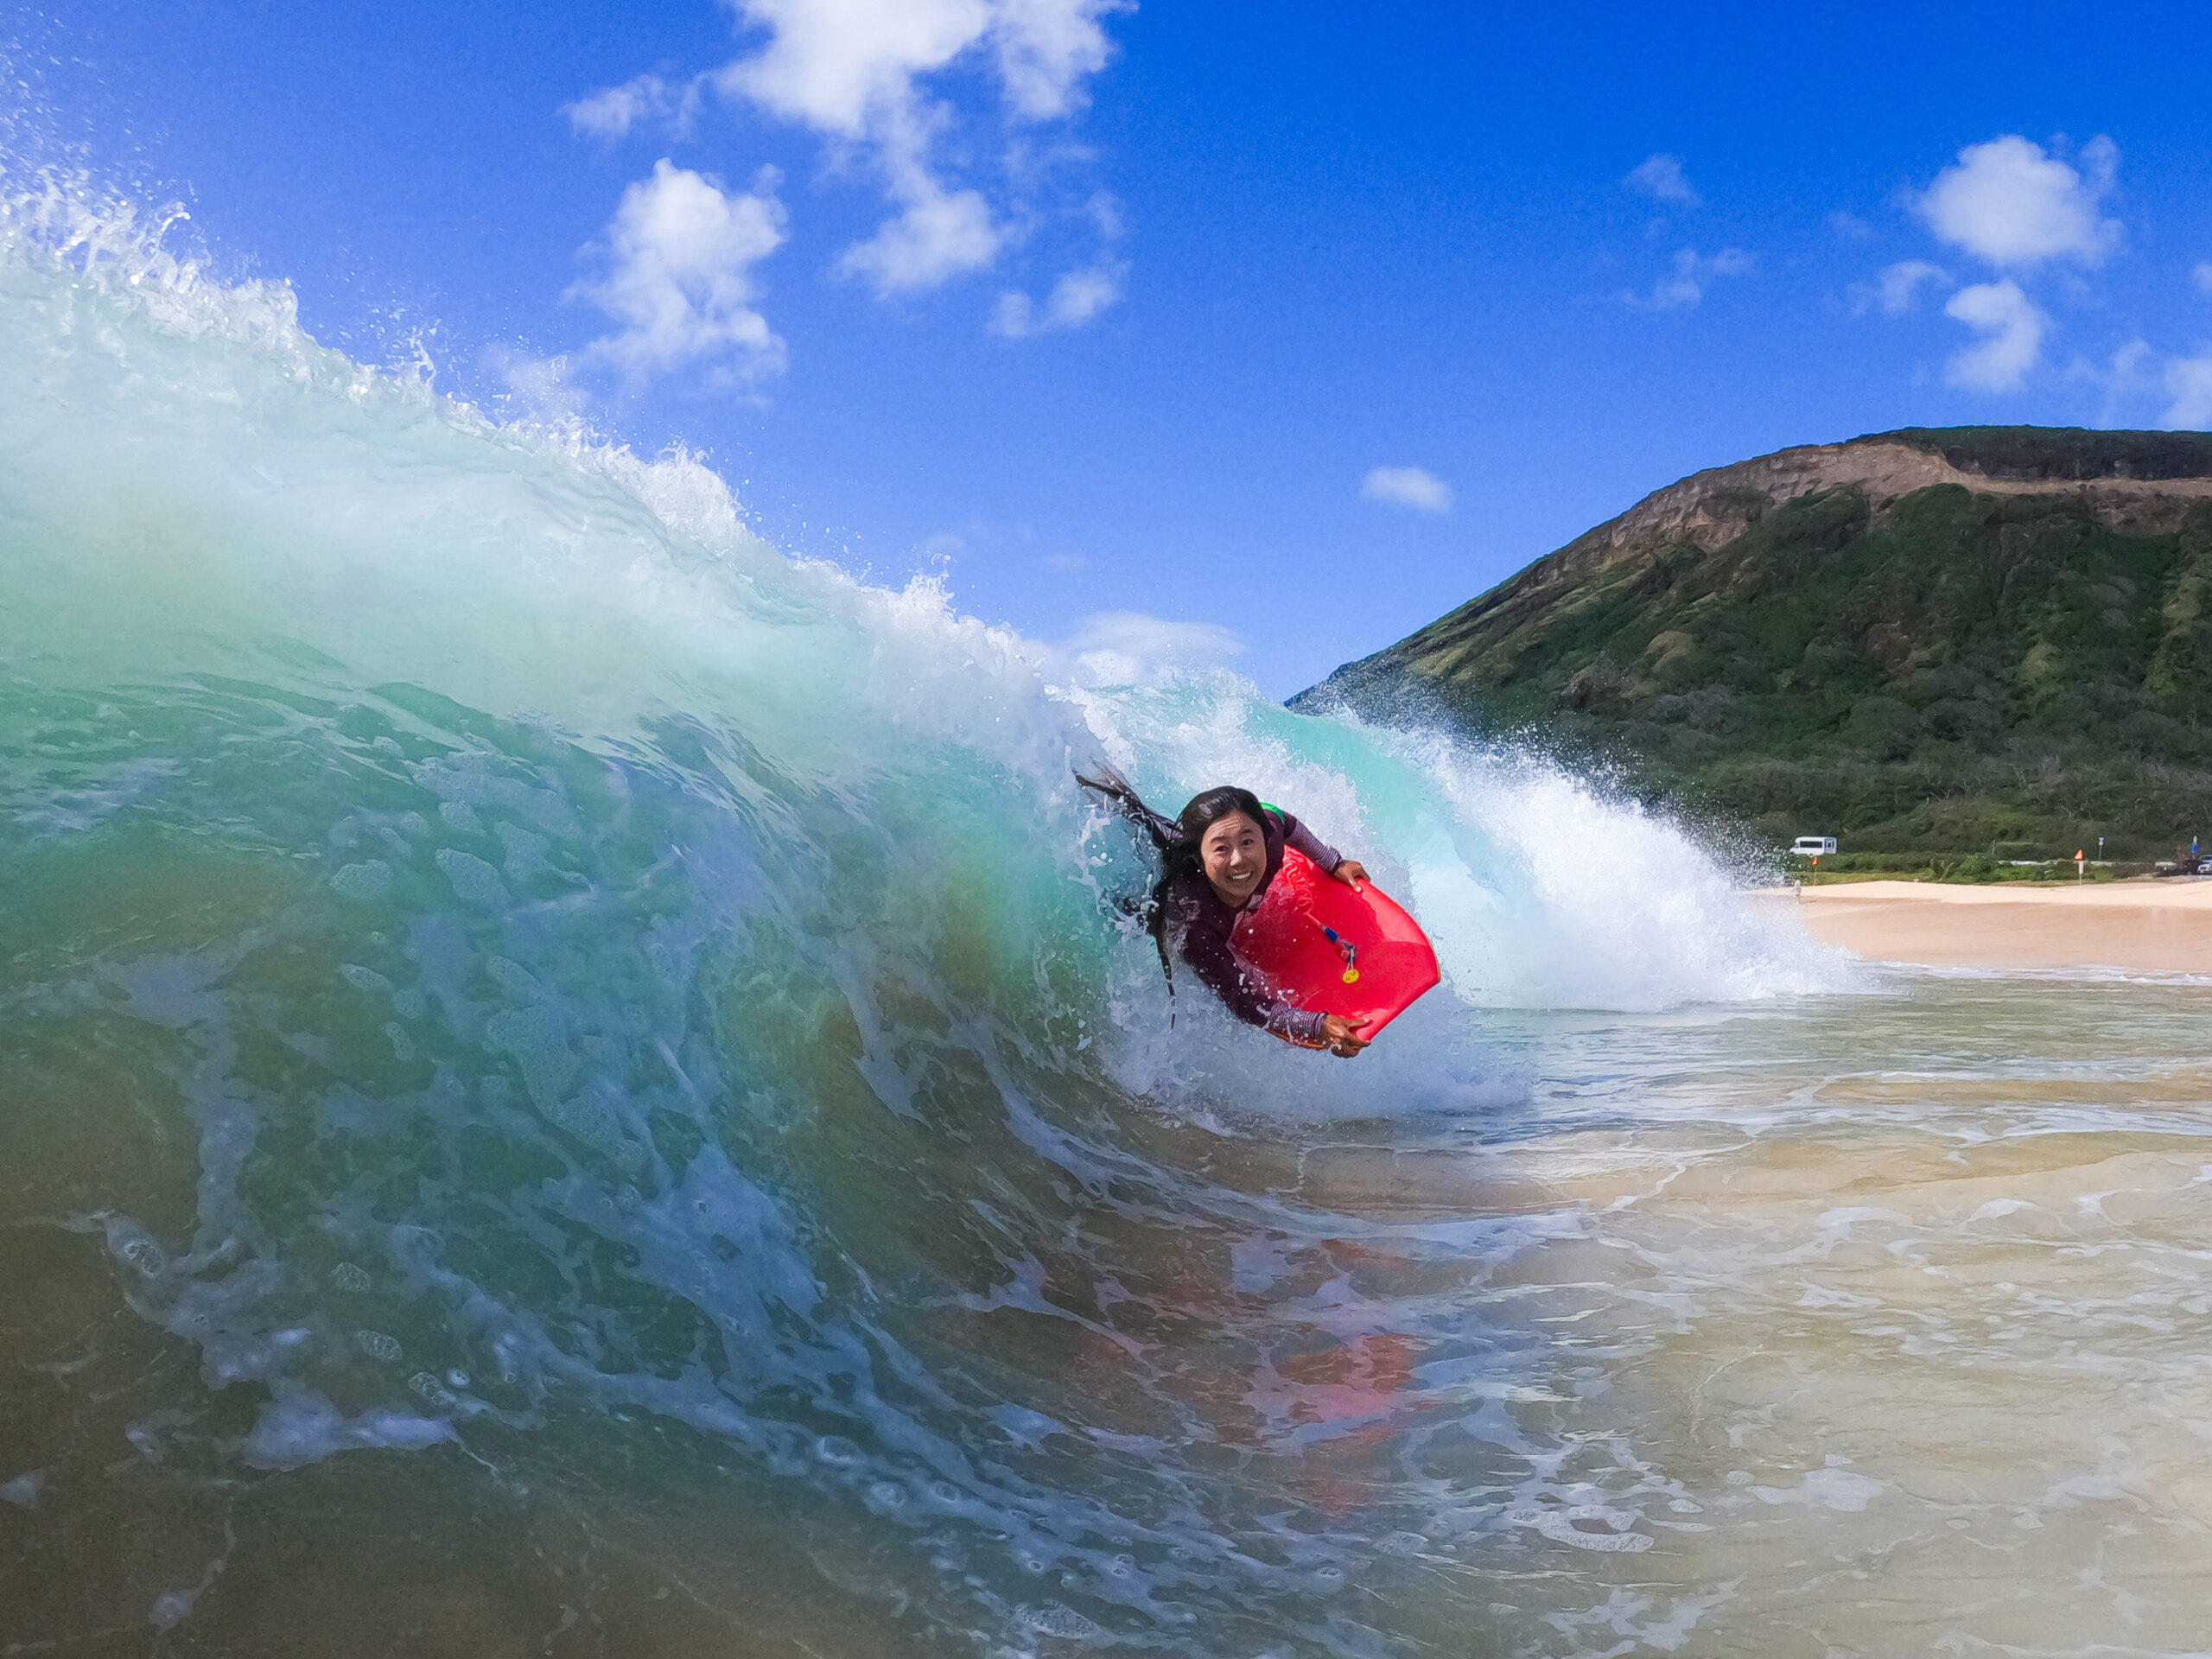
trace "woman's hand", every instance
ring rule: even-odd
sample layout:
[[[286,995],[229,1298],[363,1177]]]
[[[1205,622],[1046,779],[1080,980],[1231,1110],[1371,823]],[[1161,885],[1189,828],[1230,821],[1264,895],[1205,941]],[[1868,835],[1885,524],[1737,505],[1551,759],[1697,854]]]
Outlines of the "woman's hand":
[[[1331,873],[1336,879],[1347,884],[1355,886],[1370,879],[1363,865],[1356,860],[1346,858],[1340,861]]]
[[[1363,1020],[1356,1020],[1342,1015],[1325,1016],[1320,1034],[1325,1044],[1339,1058],[1353,1058],[1369,1046],[1369,1042],[1357,1035],[1358,1031],[1369,1022]]]

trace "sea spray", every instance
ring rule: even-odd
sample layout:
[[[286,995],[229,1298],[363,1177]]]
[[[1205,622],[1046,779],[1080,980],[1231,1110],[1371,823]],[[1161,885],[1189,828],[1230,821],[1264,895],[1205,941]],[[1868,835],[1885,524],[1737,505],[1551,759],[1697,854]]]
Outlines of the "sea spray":
[[[1382,1651],[1340,1595],[1372,1538],[1421,1535],[1449,1494],[1363,1503],[1301,1448],[1387,1421],[1419,1350],[1448,1338],[1444,1307],[1332,1314],[1344,1358],[1269,1357],[1277,1305],[1351,1306],[1325,1286],[1379,1264],[1502,1263],[1582,1227],[1547,1213],[1382,1229],[1221,1185],[1172,1147],[1246,1123],[1422,1115],[1480,1126],[1519,1090],[1487,1035],[1495,1007],[1656,1007],[1840,987],[1840,971],[1789,925],[1747,911],[1719,865],[1662,819],[1513,755],[1291,715],[1223,674],[1098,686],[1016,634],[961,616],[935,583],[887,591],[761,543],[719,479],[687,454],[647,462],[576,433],[512,426],[316,346],[281,284],[220,285],[139,216],[48,185],[0,213],[0,1005],[22,1045],[10,1114],[119,1149],[101,1162],[57,1161],[38,1212],[106,1235],[119,1297],[197,1357],[199,1384],[166,1407],[222,1447],[212,1479],[387,1452],[483,1458],[486,1479],[587,1421],[646,1461],[728,1457],[791,1491],[789,1525],[821,1563],[878,1552],[868,1584],[924,1646],[1134,1641],[1173,1651]],[[1130,839],[1072,787],[1069,766],[1104,751],[1166,804],[1228,777],[1295,808],[1411,899],[1435,931],[1448,982],[1354,1066],[1289,1052],[1199,1006],[1172,1027],[1156,964],[1114,901],[1146,881]],[[1482,1395],[1527,1338],[1483,1337]],[[1268,1390],[1319,1364],[1326,1406]],[[1220,1350],[1195,1366],[1166,1335],[1189,1327]],[[1230,1472],[1247,1456],[1291,1459],[1255,1486]]]

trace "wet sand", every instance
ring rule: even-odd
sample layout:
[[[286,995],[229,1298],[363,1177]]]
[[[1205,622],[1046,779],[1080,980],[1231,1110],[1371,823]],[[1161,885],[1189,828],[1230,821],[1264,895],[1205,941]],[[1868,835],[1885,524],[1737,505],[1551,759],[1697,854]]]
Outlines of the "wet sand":
[[[1975,886],[1886,880],[1805,887],[1797,904],[1808,929],[1819,938],[1872,960],[1947,967],[2034,969],[2099,968],[2135,972],[2212,973],[2212,880],[2142,879],[2107,883]],[[1792,903],[1778,893],[1765,902]]]

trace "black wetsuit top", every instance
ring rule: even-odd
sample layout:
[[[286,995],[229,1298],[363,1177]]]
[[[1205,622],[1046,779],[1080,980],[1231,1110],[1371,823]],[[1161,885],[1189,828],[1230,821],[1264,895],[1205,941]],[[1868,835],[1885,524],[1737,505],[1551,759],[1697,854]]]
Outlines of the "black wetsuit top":
[[[1231,939],[1238,920],[1258,908],[1282,864],[1285,847],[1294,848],[1325,872],[1332,871],[1342,858],[1335,849],[1320,842],[1293,816],[1271,807],[1263,809],[1262,826],[1267,851],[1263,878],[1241,911],[1223,901],[1202,872],[1183,874],[1171,882],[1164,897],[1166,932],[1176,952],[1239,1020],[1302,1041],[1320,1041],[1325,1014],[1302,1008],[1275,997],[1262,977],[1236,956]]]

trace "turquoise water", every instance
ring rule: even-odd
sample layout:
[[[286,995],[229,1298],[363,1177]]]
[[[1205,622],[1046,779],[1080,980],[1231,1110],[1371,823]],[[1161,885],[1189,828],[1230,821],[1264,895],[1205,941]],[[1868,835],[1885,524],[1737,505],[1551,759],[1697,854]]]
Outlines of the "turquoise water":
[[[1891,1651],[2013,1640],[1930,1576],[1970,1559],[2042,1641],[2054,1562],[2103,1561],[2103,1631],[2181,1628],[2205,1525],[2176,1456],[2140,1477],[2137,1453],[2202,1383],[2177,1313],[2207,1294],[2185,1217],[2198,1124],[2202,990],[1875,979],[1737,896],[1738,875],[1675,828],[1535,759],[1290,715],[1232,676],[1096,671],[961,613],[937,585],[885,590],[761,543],[720,479],[681,454],[646,462],[577,432],[508,425],[310,341],[282,287],[224,284],[81,188],[12,197],[0,257],[0,1644],[10,1651],[315,1651],[1298,1655]],[[1103,754],[1164,803],[1230,777],[1299,810],[1408,900],[1435,933],[1446,982],[1356,1063],[1294,1053],[1166,988],[1115,901],[1146,880],[1129,835],[1082,799],[1068,768]],[[1949,1274],[1998,1325],[1926,1292]],[[2111,1414],[2037,1415],[2087,1388]]]

